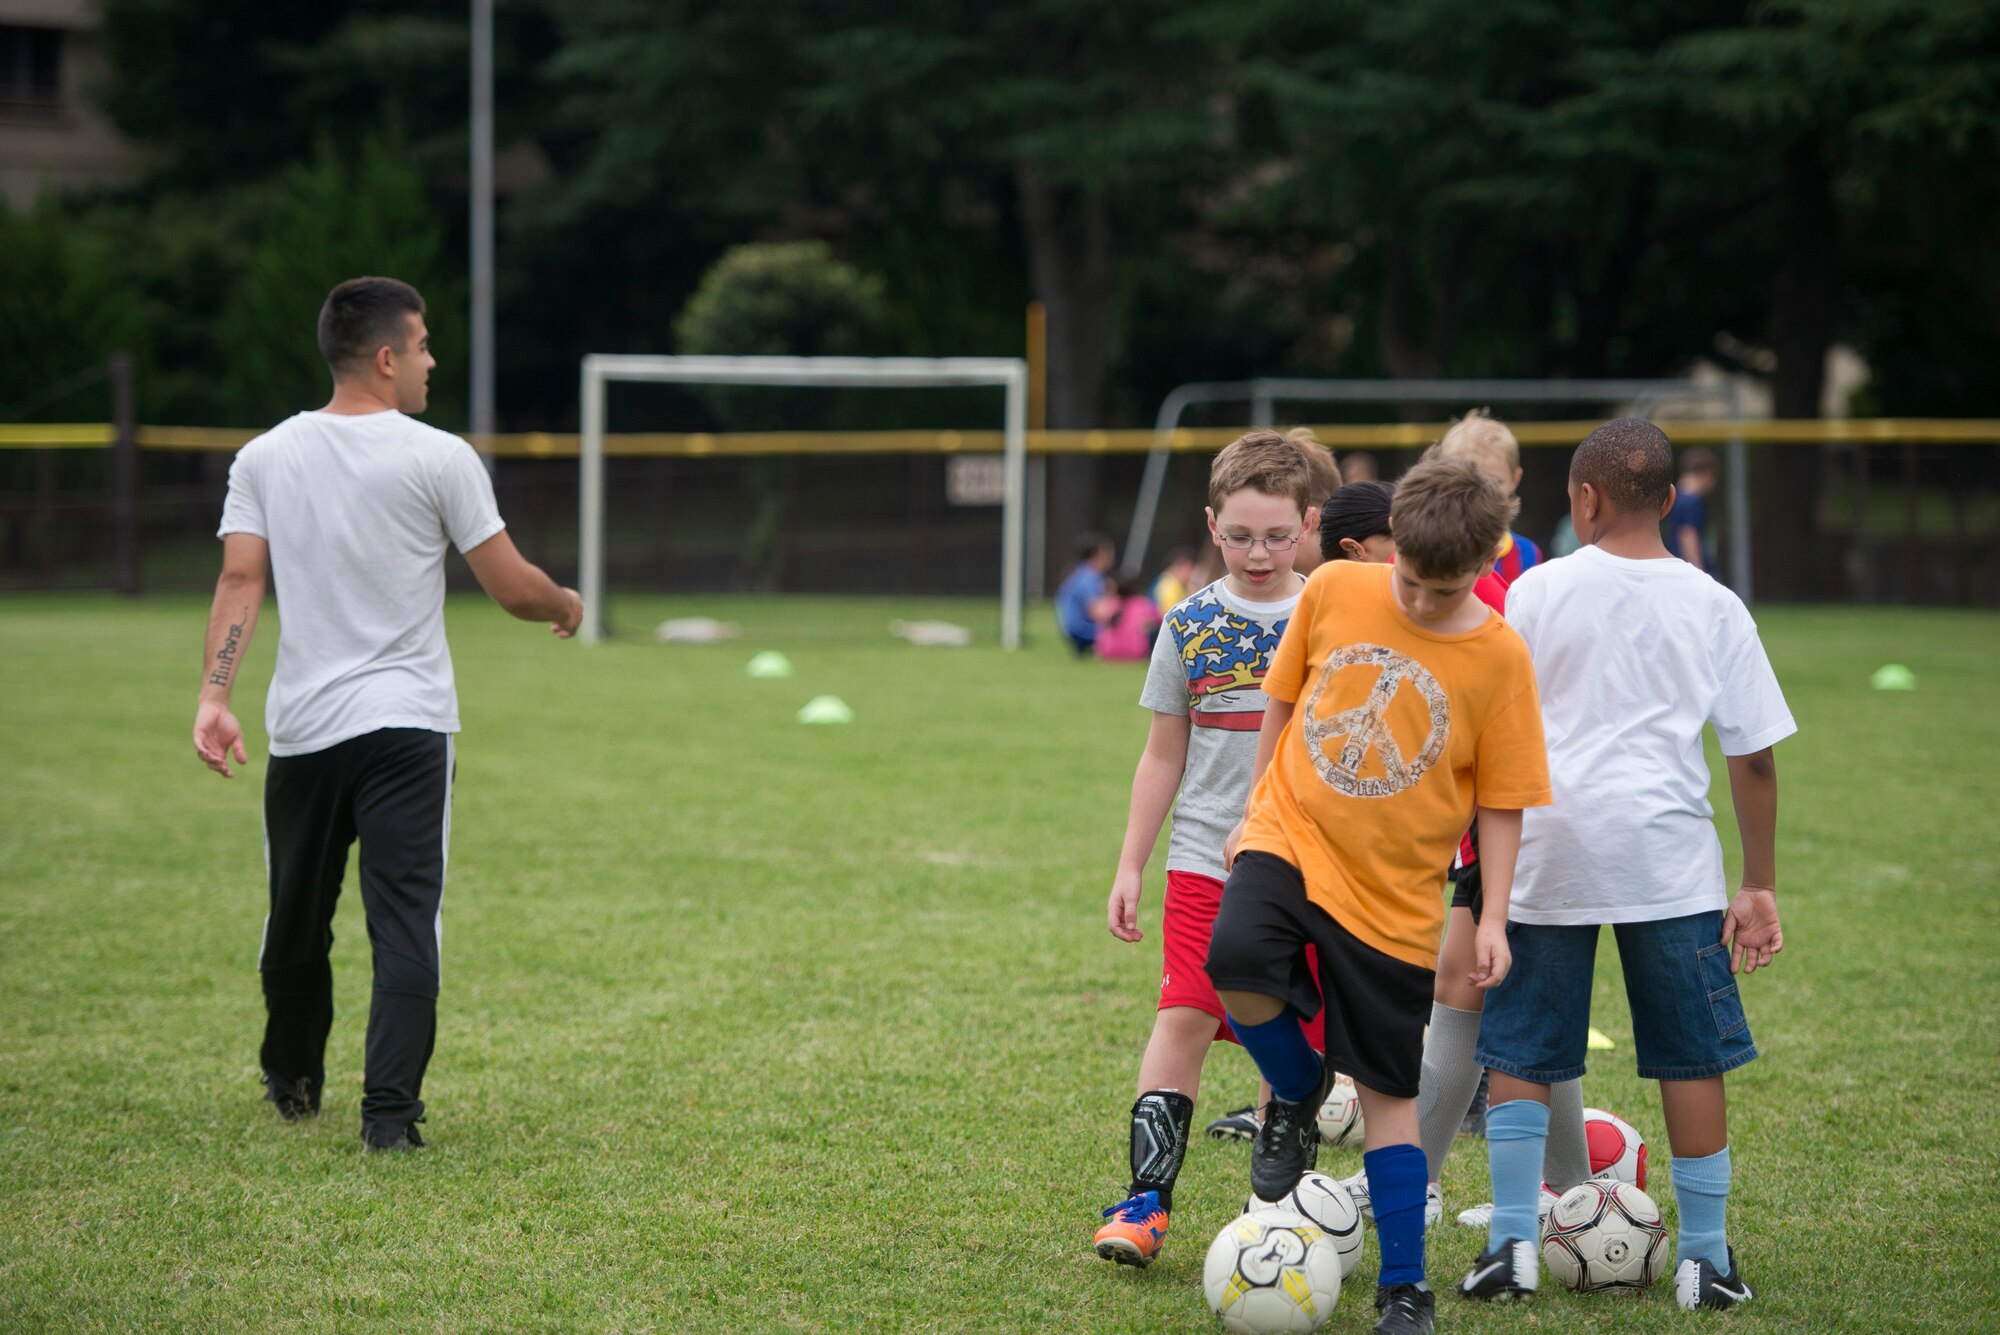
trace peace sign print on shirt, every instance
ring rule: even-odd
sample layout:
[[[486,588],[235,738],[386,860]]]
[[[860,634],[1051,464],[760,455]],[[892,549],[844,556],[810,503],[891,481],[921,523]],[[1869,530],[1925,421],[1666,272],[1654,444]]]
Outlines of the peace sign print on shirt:
[[[1383,646],[1361,643],[1348,646],[1327,660],[1301,712],[1301,725],[1310,758],[1320,777],[1335,790],[1352,797],[1388,797],[1411,788],[1442,755],[1449,739],[1450,713],[1446,694],[1433,676],[1416,660]],[[1405,683],[1418,692],[1428,709],[1428,731],[1412,759],[1407,759],[1389,724],[1388,712]],[[1318,707],[1331,681],[1346,668],[1376,668],[1376,678],[1362,704],[1322,717]],[[1378,759],[1381,775],[1364,778],[1360,775],[1371,753]],[[1328,743],[1344,738],[1337,750],[1330,752]]]

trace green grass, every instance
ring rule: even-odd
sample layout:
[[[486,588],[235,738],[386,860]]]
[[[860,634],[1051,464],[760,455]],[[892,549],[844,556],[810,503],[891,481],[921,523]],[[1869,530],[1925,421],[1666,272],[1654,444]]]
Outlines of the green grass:
[[[942,611],[993,639],[993,605],[768,599],[620,602],[621,624],[640,628],[668,610],[733,617],[747,633],[730,647],[670,650],[636,638],[585,651],[468,598],[449,607],[464,714],[428,1154],[365,1158],[356,1137],[367,942],[352,893],[336,925],[338,998],[327,1107],[316,1126],[279,1125],[257,1088],[260,756],[232,783],[203,772],[188,745],[204,603],[84,598],[0,602],[8,790],[0,826],[0,1330],[1210,1330],[1198,1282],[1204,1245],[1246,1191],[1247,1150],[1200,1141],[1191,1148],[1169,1251],[1148,1273],[1114,1270],[1087,1250],[1098,1211],[1121,1193],[1127,1108],[1157,979],[1157,864],[1137,948],[1110,939],[1101,918],[1144,722],[1137,670],[1071,662],[1046,632],[1029,652],[912,650],[885,635],[891,617]],[[1744,986],[1763,1058],[1732,1079],[1737,1183],[1731,1230],[1759,1296],[1738,1329],[1987,1329],[2000,1320],[1984,1207],[1996,1198],[2000,1034],[2000,618],[1978,614],[1770,609],[1761,621],[1803,732],[1781,747],[1784,956]],[[1448,1331],[1683,1329],[1664,1285],[1634,1303],[1546,1294],[1525,1312],[1443,1304]],[[1621,1044],[1586,1078],[1586,1095],[1645,1131],[1662,1185],[1667,1155],[1656,1096],[1631,1075],[1630,1029],[1607,945],[1594,1020]],[[1254,1077],[1239,1051],[1212,1060],[1198,1118],[1246,1100]],[[1462,1141],[1445,1174],[1451,1209],[1486,1198],[1483,1147]],[[1432,1235],[1433,1282],[1456,1279],[1481,1239],[1449,1224]],[[238,700],[256,730],[276,626],[266,621]],[[800,728],[793,711],[823,691],[855,706],[850,728]],[[1329,1329],[1366,1330],[1374,1243]],[[742,663],[766,646],[792,655],[794,680],[748,681]],[[1916,694],[1874,694],[1867,673],[1889,659],[1915,669]]]

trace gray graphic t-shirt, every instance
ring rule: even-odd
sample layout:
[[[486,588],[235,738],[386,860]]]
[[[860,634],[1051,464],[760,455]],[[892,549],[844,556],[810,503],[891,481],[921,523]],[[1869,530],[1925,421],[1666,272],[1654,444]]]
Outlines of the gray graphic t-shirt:
[[[1244,813],[1266,700],[1261,686],[1302,584],[1287,599],[1259,604],[1236,598],[1219,580],[1189,596],[1167,614],[1155,644],[1140,704],[1157,712],[1189,717],[1191,725],[1186,768],[1174,812],[1166,868],[1223,879],[1223,841]]]

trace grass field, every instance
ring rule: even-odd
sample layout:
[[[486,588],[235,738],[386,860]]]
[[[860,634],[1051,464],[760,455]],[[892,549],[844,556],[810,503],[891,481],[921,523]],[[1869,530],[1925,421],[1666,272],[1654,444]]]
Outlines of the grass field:
[[[618,604],[635,629],[671,611],[727,615],[747,628],[731,647],[669,650],[635,638],[588,651],[466,599],[448,609],[464,709],[428,1154],[364,1157],[357,1138],[367,941],[352,893],[336,925],[338,1000],[327,1105],[317,1125],[282,1126],[258,1099],[261,713],[276,624],[267,616],[237,701],[253,736],[250,774],[227,783],[203,771],[188,746],[205,600],[0,602],[7,795],[0,830],[0,1330],[1210,1330],[1198,1279],[1205,1244],[1246,1192],[1247,1148],[1201,1141],[1191,1147],[1167,1255],[1145,1274],[1110,1268],[1086,1244],[1125,1181],[1125,1116],[1157,978],[1157,863],[1136,948],[1108,937],[1102,912],[1144,725],[1137,670],[1069,661],[1045,632],[1028,652],[911,650],[885,634],[891,617],[942,612],[993,638],[992,604],[692,599]],[[1780,747],[1783,956],[1744,987],[1763,1058],[1734,1078],[1734,1239],[1758,1296],[1734,1330],[1987,1330],[2000,1323],[1990,1206],[2000,1185],[2000,616],[1771,608],[1760,620],[1803,732]],[[1546,1294],[1524,1311],[1440,1303],[1446,1331],[1670,1330],[1688,1323],[1662,1285],[1635,1302]],[[1620,1043],[1585,1080],[1586,1100],[1622,1113],[1650,1138],[1659,1200],[1673,1215],[1657,1097],[1631,1075],[1630,1029],[1607,942],[1594,1021]],[[1255,1077],[1239,1051],[1212,1059],[1197,1118],[1247,1100]],[[1450,1210],[1487,1198],[1483,1142],[1461,1141],[1445,1175]],[[1482,1240],[1448,1222],[1432,1235],[1432,1283],[1455,1281]],[[1373,1241],[1328,1329],[1368,1329]],[[828,691],[854,705],[852,727],[798,727],[798,705]],[[792,655],[792,681],[748,681],[742,664],[761,647]],[[1890,659],[1916,671],[1917,693],[1872,693],[1867,674]],[[1359,1157],[1339,1149],[1321,1165],[1345,1174]]]

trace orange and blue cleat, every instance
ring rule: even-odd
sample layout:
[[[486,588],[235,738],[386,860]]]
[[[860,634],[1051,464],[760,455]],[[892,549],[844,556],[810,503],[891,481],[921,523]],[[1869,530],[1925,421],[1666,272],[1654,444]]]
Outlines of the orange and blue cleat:
[[[1169,1227],[1168,1213],[1160,1204],[1158,1194],[1149,1190],[1135,1195],[1102,1213],[1109,1220],[1095,1234],[1094,1248],[1101,1257],[1123,1265],[1147,1266],[1157,1257]]]

